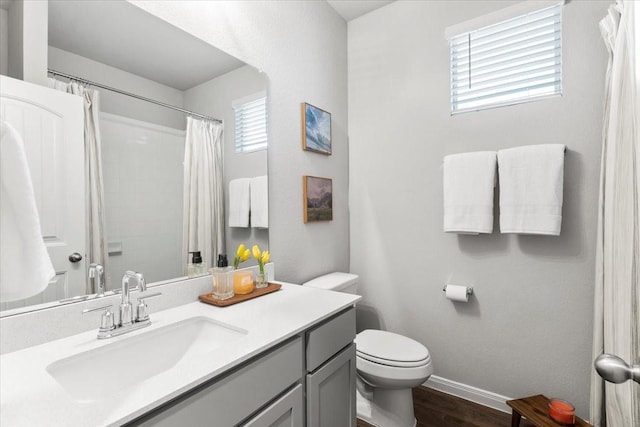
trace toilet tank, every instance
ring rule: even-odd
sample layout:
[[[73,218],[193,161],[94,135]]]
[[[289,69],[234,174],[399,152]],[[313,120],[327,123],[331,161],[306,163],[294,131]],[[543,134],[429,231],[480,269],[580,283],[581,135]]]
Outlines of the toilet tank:
[[[339,272],[334,272],[316,278],[302,284],[304,286],[308,286],[321,289],[353,294],[357,293],[358,278],[359,276],[355,274]]]

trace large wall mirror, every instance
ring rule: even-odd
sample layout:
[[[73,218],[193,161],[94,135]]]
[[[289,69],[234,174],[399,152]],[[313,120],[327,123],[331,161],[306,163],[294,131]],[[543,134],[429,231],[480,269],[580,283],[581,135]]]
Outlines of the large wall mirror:
[[[231,260],[239,243],[256,244],[268,249],[268,226],[229,227],[229,185],[232,180],[267,176],[267,147],[251,151],[236,149],[234,108],[267,96],[268,80],[263,73],[123,0],[93,1],[49,0],[49,30],[48,69],[174,106],[223,121],[224,198],[226,207],[225,228],[226,252]],[[108,260],[106,264],[107,290],[118,289],[124,272],[129,269],[142,272],[151,285],[181,278],[185,275],[182,252],[183,214],[183,168],[187,114],[114,91],[95,87],[100,93],[100,127]],[[91,294],[86,272],[91,260],[85,259],[81,264],[68,267],[81,270],[80,279],[74,281],[54,279],[43,293],[24,300],[10,302],[0,301],[0,316],[4,316],[84,298]],[[66,82],[66,78],[59,75],[55,79]]]

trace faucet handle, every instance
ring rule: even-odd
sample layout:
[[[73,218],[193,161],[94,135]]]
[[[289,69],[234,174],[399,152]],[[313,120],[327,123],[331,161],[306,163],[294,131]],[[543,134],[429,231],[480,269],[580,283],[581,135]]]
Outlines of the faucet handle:
[[[147,311],[148,307],[144,300],[150,298],[162,295],[161,291],[145,295],[139,295],[138,299],[138,303],[136,309],[136,322],[140,322],[148,320],[149,316]]]
[[[82,315],[87,313],[102,310],[106,311],[102,314],[101,321],[101,325],[99,329],[99,333],[108,332],[115,329],[114,315],[111,310],[112,310],[112,305],[110,304],[105,305],[83,310]]]
[[[103,305],[91,308],[85,309],[82,310],[82,314],[86,314],[87,313],[101,310],[106,309],[110,309],[112,308],[112,304],[106,304],[104,305]]]

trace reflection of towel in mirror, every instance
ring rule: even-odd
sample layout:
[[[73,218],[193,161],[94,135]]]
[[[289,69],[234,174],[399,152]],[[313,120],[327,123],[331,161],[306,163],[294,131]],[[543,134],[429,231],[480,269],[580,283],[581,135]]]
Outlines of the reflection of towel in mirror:
[[[562,217],[563,191],[564,155],[565,146],[561,144],[544,144],[518,147],[498,151],[498,161],[500,192],[500,227],[501,233],[512,233],[554,235],[560,235]]]
[[[251,179],[250,187],[251,211],[251,226],[255,228],[268,228],[268,178],[266,175],[257,177]]]
[[[5,302],[27,298],[42,292],[47,286],[50,279],[54,277],[55,273],[43,240],[29,168],[22,138],[15,128],[3,121],[0,125],[0,299]]]
[[[241,227],[245,228],[249,227],[250,195],[250,178],[240,178],[229,181],[229,227]]]

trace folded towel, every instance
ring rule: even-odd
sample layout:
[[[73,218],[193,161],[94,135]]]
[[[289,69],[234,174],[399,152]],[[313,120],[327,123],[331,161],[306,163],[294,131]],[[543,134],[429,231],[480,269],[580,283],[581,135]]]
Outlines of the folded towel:
[[[493,198],[495,182],[496,164],[496,151],[484,151],[444,156],[443,173],[444,205],[444,231],[465,234],[493,233]]]
[[[23,142],[19,133],[8,123],[1,121],[0,126],[0,299],[5,302],[19,300],[33,296],[43,291],[54,276],[55,272],[44,243],[30,174]]]
[[[266,175],[257,177],[251,179],[250,186],[251,222],[251,226],[255,228],[268,228],[268,178]]]
[[[250,178],[240,178],[229,181],[229,227],[241,227],[245,228],[249,227],[250,195]]]
[[[519,147],[498,151],[498,160],[500,195],[500,227],[501,233],[519,233],[528,234],[559,235],[561,227],[563,196],[564,144],[545,144]]]

